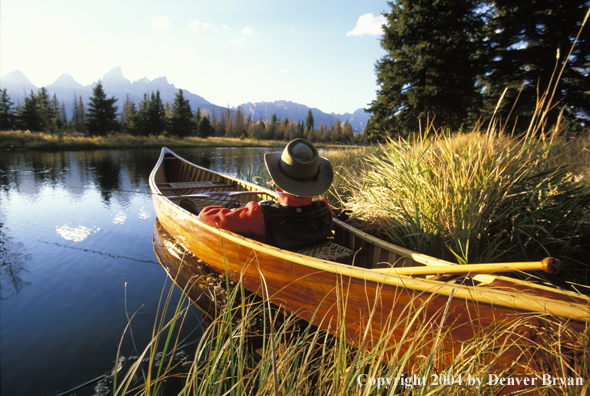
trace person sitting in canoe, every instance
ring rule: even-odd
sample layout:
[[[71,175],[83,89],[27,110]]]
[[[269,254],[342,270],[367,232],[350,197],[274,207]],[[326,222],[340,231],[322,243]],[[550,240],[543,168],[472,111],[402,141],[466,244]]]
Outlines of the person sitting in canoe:
[[[289,142],[282,152],[265,153],[264,160],[269,173],[277,186],[278,198],[277,202],[271,201],[249,202],[242,208],[230,209],[219,206],[210,206],[203,209],[198,217],[201,222],[241,234],[247,237],[282,248],[292,248],[311,245],[324,241],[332,232],[332,210],[324,198],[312,198],[328,191],[333,179],[333,168],[327,159],[320,157],[315,146],[307,140],[299,138]]]

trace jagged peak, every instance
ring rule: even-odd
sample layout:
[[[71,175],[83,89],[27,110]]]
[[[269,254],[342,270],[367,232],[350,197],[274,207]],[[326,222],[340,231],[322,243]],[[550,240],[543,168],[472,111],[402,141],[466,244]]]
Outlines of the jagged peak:
[[[15,70],[13,71],[5,74],[1,79],[5,81],[23,82],[24,83],[32,84],[28,78],[19,70]]]
[[[105,74],[102,80],[105,81],[105,80],[109,81],[118,80],[125,80],[125,78],[121,69],[118,65]]]

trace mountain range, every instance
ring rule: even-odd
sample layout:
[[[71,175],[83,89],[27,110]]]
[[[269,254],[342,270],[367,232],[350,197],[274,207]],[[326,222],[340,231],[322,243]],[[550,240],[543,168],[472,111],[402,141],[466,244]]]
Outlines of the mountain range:
[[[143,99],[144,94],[159,91],[163,102],[172,104],[179,89],[167,81],[167,77],[160,77],[150,80],[145,77],[133,82],[125,78],[120,67],[116,67],[105,74],[101,80],[104,90],[108,97],[113,96],[118,99],[117,105],[121,108],[127,96],[138,105]],[[254,121],[270,119],[274,113],[281,119],[292,119],[296,122],[305,121],[310,108],[304,105],[282,100],[271,102],[244,103],[240,106],[245,115],[250,115]],[[54,94],[64,105],[68,119],[71,119],[74,97],[81,97],[86,105],[92,94],[92,90],[97,82],[84,86],[75,81],[70,74],[62,74],[56,81],[45,87],[52,98]],[[0,80],[0,89],[6,89],[8,94],[15,105],[24,105],[24,99],[32,91],[36,93],[39,88],[33,85],[22,72],[17,70],[6,74]],[[356,133],[363,132],[370,115],[361,108],[352,113],[338,114],[332,113],[328,114],[316,108],[311,108],[316,129],[322,122],[326,125],[333,125],[336,116],[342,124],[348,120]],[[183,88],[183,95],[189,102],[194,112],[198,108],[211,112],[215,110],[215,115],[219,118],[223,109],[227,111],[227,107],[223,107],[213,104],[202,97]],[[235,112],[238,107],[234,107],[230,109]]]

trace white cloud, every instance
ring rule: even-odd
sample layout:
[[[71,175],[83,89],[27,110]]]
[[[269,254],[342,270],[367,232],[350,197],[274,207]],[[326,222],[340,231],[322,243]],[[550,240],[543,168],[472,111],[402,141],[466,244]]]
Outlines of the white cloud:
[[[288,70],[284,69],[279,69],[279,72],[284,74],[288,74]]]
[[[197,20],[195,20],[189,23],[189,29],[196,31],[198,29],[200,22]]]
[[[169,21],[167,16],[160,16],[151,20],[150,23],[152,24],[152,28],[158,32],[162,32],[167,29],[170,29],[172,26]]]
[[[160,16],[155,18],[150,21],[152,28],[156,30],[157,31],[163,31],[172,27],[167,16]]]
[[[243,29],[242,30],[242,34],[247,35],[252,35],[253,33],[253,29],[251,27],[247,27]]]
[[[381,35],[383,32],[382,25],[386,23],[386,19],[383,15],[374,16],[370,13],[368,13],[360,16],[354,29],[346,34],[347,36],[354,35],[352,36],[373,35]]]
[[[242,37],[242,38],[235,39],[230,41],[231,44],[245,44],[246,38]]]
[[[222,28],[226,29],[231,30],[227,24],[223,24],[225,25],[222,25]]]
[[[212,27],[213,27],[214,24],[213,23],[205,22],[207,23],[203,23],[202,27],[204,28],[202,29],[208,29]]]

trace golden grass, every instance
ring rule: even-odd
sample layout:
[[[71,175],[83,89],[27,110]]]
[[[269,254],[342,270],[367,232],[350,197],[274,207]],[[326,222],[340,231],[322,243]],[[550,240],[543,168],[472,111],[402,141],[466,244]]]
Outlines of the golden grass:
[[[426,254],[461,263],[478,262],[529,260],[551,256],[572,256],[589,230],[590,187],[580,175],[579,164],[567,162],[575,158],[564,153],[576,151],[560,140],[549,141],[530,136],[518,139],[499,132],[477,130],[469,134],[421,136],[410,140],[389,140],[366,157],[366,164],[353,168],[342,167],[343,173],[340,177],[340,191],[334,194],[342,197],[341,204],[353,210],[357,218],[361,220],[357,225],[374,234],[384,236],[395,243]]]
[[[178,306],[170,323],[159,322],[154,338],[137,361],[119,381],[114,394],[150,395],[163,394],[194,395],[335,395],[495,395],[500,394],[561,395],[586,395],[590,385],[589,349],[590,343],[590,330],[587,326],[583,332],[576,331],[566,322],[541,316],[517,317],[492,329],[484,329],[472,339],[462,344],[458,355],[441,360],[441,349],[452,337],[451,330],[438,328],[437,323],[450,314],[448,307],[441,307],[436,319],[424,320],[424,301],[403,314],[403,318],[392,316],[383,328],[382,337],[375,342],[368,342],[368,330],[356,340],[347,339],[344,327],[345,297],[337,318],[322,318],[339,338],[300,321],[296,316],[271,307],[266,299],[246,297],[244,290],[238,287],[228,293],[228,309],[214,320],[189,353],[192,358],[174,359],[180,346],[174,328],[182,323],[187,307]],[[388,341],[394,329],[406,329],[405,336],[393,343]],[[565,379],[566,384],[547,383],[548,376]],[[157,359],[157,345],[163,345],[164,359]],[[527,386],[516,386],[521,381],[528,377]],[[168,385],[174,380],[177,384],[173,388]],[[183,346],[185,352],[190,348]]]
[[[89,137],[80,133],[58,134],[50,134],[41,132],[19,131],[1,131],[0,136],[0,149],[20,149],[53,151],[64,150],[126,149],[149,148],[160,148],[164,146],[172,148],[207,147],[278,147],[282,148],[286,145],[287,141],[278,141],[216,137],[203,138],[191,137],[180,139],[165,135],[157,137],[144,137],[121,134],[113,134],[103,137]],[[331,144],[321,144],[320,147],[333,148],[342,146]]]

